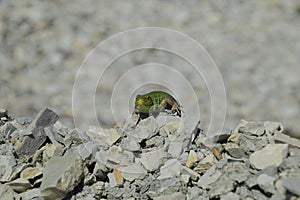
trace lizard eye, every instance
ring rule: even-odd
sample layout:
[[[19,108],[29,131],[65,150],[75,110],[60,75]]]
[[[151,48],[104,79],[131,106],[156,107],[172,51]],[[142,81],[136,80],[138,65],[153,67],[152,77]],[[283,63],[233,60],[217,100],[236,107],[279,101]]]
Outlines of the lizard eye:
[[[150,95],[149,97],[148,95],[147,98],[150,102],[151,98]]]

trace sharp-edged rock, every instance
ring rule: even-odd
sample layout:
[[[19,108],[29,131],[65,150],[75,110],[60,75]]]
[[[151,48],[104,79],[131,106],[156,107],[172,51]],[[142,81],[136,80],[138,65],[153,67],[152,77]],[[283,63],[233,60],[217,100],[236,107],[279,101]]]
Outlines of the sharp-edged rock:
[[[159,175],[158,179],[164,179],[178,176],[180,174],[181,168],[182,167],[180,163],[177,159],[169,159],[171,160],[167,160],[164,165],[160,168],[160,177]]]
[[[83,179],[83,164],[81,159],[78,155],[70,153],[66,153],[63,157],[54,157],[49,160],[46,166],[43,176],[41,187],[40,186],[42,196],[46,199],[50,199],[63,198],[77,186]]]
[[[288,150],[288,145],[286,144],[268,144],[267,146],[262,149],[251,154],[249,159],[251,164],[256,168],[259,169],[263,169],[269,166],[274,165],[278,166],[282,163],[284,158],[287,156]]]
[[[165,156],[165,154],[164,149],[160,148],[159,149],[155,149],[149,152],[143,153],[142,153],[140,161],[145,168],[146,169],[149,171],[152,171],[158,169],[158,167],[162,164],[162,160]]]

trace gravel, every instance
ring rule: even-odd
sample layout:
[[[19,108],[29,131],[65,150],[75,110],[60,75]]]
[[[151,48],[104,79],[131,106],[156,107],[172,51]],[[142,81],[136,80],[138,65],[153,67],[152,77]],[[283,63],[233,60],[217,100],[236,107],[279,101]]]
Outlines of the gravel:
[[[280,124],[280,128],[270,128],[270,122],[249,122],[242,120],[238,127],[231,130],[226,139],[218,140],[205,134],[205,129],[201,129],[199,123],[195,123],[195,132],[186,132],[176,124],[178,117],[172,116],[173,120],[163,123],[157,118],[151,116],[141,121],[141,125],[145,131],[138,135],[139,125],[128,126],[131,122],[126,122],[113,129],[100,129],[92,128],[86,131],[67,128],[59,121],[54,122],[51,117],[45,117],[43,121],[48,127],[39,126],[40,132],[46,139],[35,151],[29,154],[25,151],[18,151],[19,147],[25,146],[26,137],[18,137],[13,141],[6,131],[12,128],[8,123],[16,125],[14,131],[25,132],[32,129],[37,120],[46,115],[41,115],[45,110],[53,116],[58,115],[52,110],[47,108],[42,110],[30,124],[22,125],[17,122],[21,120],[11,118],[10,121],[4,121],[0,128],[0,135],[4,138],[0,146],[0,177],[0,194],[2,198],[9,199],[113,199],[202,199],[288,199],[294,199],[299,198],[300,165],[300,147],[294,146],[295,138],[292,143],[275,141],[276,134],[283,134],[284,126]],[[182,151],[178,153],[170,153],[169,148],[173,148],[169,140],[182,141]],[[122,149],[127,137],[131,137],[138,137],[143,136],[143,140],[138,140],[133,149],[129,147],[131,143]],[[258,144],[250,148],[244,146],[239,140],[248,141],[255,140]],[[162,142],[147,146],[147,141],[157,137]],[[233,154],[232,147],[236,150],[243,149],[243,154],[239,153]],[[190,139],[186,146],[181,139],[186,137]],[[165,131],[172,127],[173,135],[168,135]],[[46,134],[45,129],[52,130],[51,138]],[[33,140],[41,141],[38,137],[33,137]],[[278,122],[271,122],[274,126]],[[252,131],[247,131],[250,126]],[[156,123],[160,123],[159,129]],[[60,138],[54,142],[55,138]]]

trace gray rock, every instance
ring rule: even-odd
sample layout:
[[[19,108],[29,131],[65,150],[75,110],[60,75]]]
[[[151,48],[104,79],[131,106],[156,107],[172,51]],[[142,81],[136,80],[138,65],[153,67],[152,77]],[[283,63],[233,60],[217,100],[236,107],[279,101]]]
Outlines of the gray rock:
[[[13,155],[0,155],[0,171],[1,181],[4,182],[9,181],[12,173],[13,173],[13,168],[16,164],[16,161]]]
[[[127,138],[123,138],[120,145],[122,149],[134,152],[134,151],[138,151],[140,150],[140,146],[136,138],[137,137],[130,136],[125,137]]]
[[[182,170],[181,173],[184,174],[188,174],[191,178],[192,180],[197,181],[200,176],[198,173],[189,168],[185,166],[182,166]]]
[[[227,151],[229,155],[235,158],[241,158],[245,156],[245,154],[243,150],[243,149],[240,148],[237,144],[233,143],[227,143],[225,146],[225,150]]]
[[[283,127],[281,123],[275,122],[268,121],[264,122],[264,127],[266,132],[270,134],[273,134],[277,132],[281,132],[283,131]]]
[[[275,194],[274,193],[270,199],[271,200],[285,200],[286,199],[285,196],[277,192]]]
[[[133,132],[131,136],[136,137],[136,139],[139,143],[140,142],[145,139],[149,138],[155,134],[157,134],[156,133],[158,129],[157,125],[156,125],[154,117],[151,116],[141,121],[136,127]]]
[[[270,176],[266,174],[262,174],[257,177],[257,182],[259,186],[263,191],[267,193],[270,193],[274,194],[275,192],[274,184],[275,178]]]
[[[155,197],[153,197],[153,200],[171,200],[169,199],[176,200],[180,200],[185,199],[185,195],[180,192],[176,192],[171,194],[162,195]]]
[[[279,166],[283,161],[283,160],[287,155],[288,149],[288,145],[286,144],[269,144],[261,150],[257,151],[252,154],[251,154],[249,159],[251,164],[256,168],[259,169],[263,169],[269,166],[274,165]]]
[[[22,199],[26,200],[30,200],[34,199],[36,200],[41,198],[41,196],[40,189],[38,188],[34,188],[36,189],[31,189],[26,191],[26,192],[21,193],[20,195],[22,198]]]
[[[210,169],[205,172],[203,176],[201,176],[197,183],[198,186],[204,189],[208,188],[208,186],[218,180],[219,178],[222,174],[221,172],[216,170],[216,165],[213,165]]]
[[[118,140],[119,140],[122,135],[119,131],[118,133],[118,130],[114,129],[103,129],[103,131],[105,135],[106,139],[106,143],[110,146],[111,146]]]
[[[36,117],[32,122],[29,127],[29,129],[31,129],[34,133],[34,129],[41,127],[43,128],[48,127],[54,124],[59,118],[58,114],[56,113],[52,110],[48,108],[44,108],[46,109],[41,110]]]
[[[277,167],[276,165],[273,165],[269,166],[257,172],[256,175],[257,177],[262,174],[267,174],[267,175],[272,177],[276,177],[278,170],[277,171]]]
[[[177,158],[179,158],[183,150],[182,142],[178,141],[170,141],[168,149],[168,153],[172,155],[172,157]]]
[[[31,184],[27,179],[23,178],[19,178],[11,182],[7,183],[7,185],[9,185],[15,192],[20,193],[24,192],[29,189],[33,187],[32,186]]]
[[[132,181],[136,179],[142,179],[146,176],[147,172],[141,165],[142,164],[137,163],[133,163],[125,167],[120,167],[119,170],[121,171],[124,178],[125,179],[129,181]]]
[[[167,160],[164,165],[160,168],[160,177],[159,175],[158,179],[163,179],[175,177],[179,175],[182,167],[180,163],[177,159],[169,159],[171,160]]]
[[[290,192],[296,195],[300,196],[300,186],[299,188],[300,183],[300,179],[299,177],[297,178],[287,178],[283,179],[282,184],[284,187],[285,188]]]
[[[46,199],[51,199],[62,198],[66,196],[70,192],[83,180],[83,165],[82,161],[78,155],[70,153],[66,153],[63,157],[54,157],[48,161],[43,176],[41,187],[40,186],[42,196]]]
[[[63,145],[59,144],[51,144],[53,145],[49,145],[43,152],[43,156],[42,154],[43,160],[44,164],[45,163],[50,159],[55,156],[61,156],[63,152],[63,147],[64,149]]]
[[[221,197],[221,200],[239,200],[240,198],[240,196],[232,192],[227,193],[226,195],[222,195]]]
[[[213,182],[210,186],[210,190],[209,193],[210,197],[214,197],[219,196],[223,194],[225,194],[234,190],[234,181],[233,181],[229,178],[224,175],[222,175],[218,180]]]
[[[118,146],[113,146],[109,148],[107,152],[103,153],[105,154],[104,158],[101,158],[103,163],[105,164],[105,166],[112,169],[121,166],[126,166],[130,163],[133,163],[134,157],[132,153],[127,151],[122,151],[122,149]]]
[[[248,122],[244,120],[241,120],[242,123],[239,124],[235,131],[237,133],[241,133],[253,135],[260,136],[264,134],[265,132],[264,128],[264,123],[256,122]]]
[[[274,136],[274,139],[277,141],[283,142],[296,147],[300,148],[300,140],[295,138],[293,138],[285,134],[278,132],[276,132]]]
[[[5,200],[19,200],[21,199],[19,195],[13,191],[13,190],[10,186],[3,184],[0,183],[0,197]]]
[[[157,169],[162,164],[162,160],[165,156],[165,154],[164,149],[160,148],[159,149],[155,149],[149,152],[143,153],[142,153],[140,161],[145,168],[146,169],[149,171],[153,171]]]
[[[242,164],[239,162],[235,162],[237,163],[234,163],[227,168],[226,171],[227,176],[231,179],[238,182],[239,183],[241,183],[245,181],[250,177],[250,173],[249,173],[247,168]]]

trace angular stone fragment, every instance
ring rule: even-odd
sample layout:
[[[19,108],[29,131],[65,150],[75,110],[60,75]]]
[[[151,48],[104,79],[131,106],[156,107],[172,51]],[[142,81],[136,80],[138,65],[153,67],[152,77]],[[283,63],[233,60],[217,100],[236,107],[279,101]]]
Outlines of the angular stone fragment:
[[[40,111],[36,117],[30,125],[29,128],[30,129],[33,131],[34,129],[40,127],[44,127],[42,128],[48,127],[54,124],[59,118],[58,114],[56,113],[52,110],[48,108],[44,108],[46,109]]]
[[[185,199],[185,195],[180,192],[176,192],[174,193],[165,195],[161,195],[156,197],[153,197],[153,200],[180,200]]]
[[[222,174],[221,172],[216,170],[216,165],[213,165],[210,169],[205,172],[203,176],[202,175],[200,179],[199,179],[197,183],[199,187],[203,188],[204,189],[205,189],[211,184],[215,182]]]
[[[43,145],[47,138],[47,136],[45,133],[44,128],[53,125],[59,118],[59,116],[53,111],[47,108],[43,109],[45,110],[40,111],[36,118],[33,121],[29,126],[28,129],[32,131],[32,135],[26,136],[24,138],[18,149],[19,153],[23,155],[27,155],[30,156],[32,155]]]
[[[149,171],[151,171],[155,170],[161,165],[163,157],[165,156],[164,150],[161,148],[159,149],[157,149],[150,152],[144,153],[142,153],[140,161],[145,168],[146,169]]]
[[[44,170],[44,168],[40,167],[29,167],[25,169],[21,172],[20,177],[25,179],[30,180],[35,178],[41,175],[42,175],[42,174]]]
[[[32,188],[32,186],[30,182],[26,179],[22,178],[19,178],[11,182],[7,183],[7,185],[9,185],[15,192],[20,193],[21,193],[31,188]]]
[[[285,134],[278,132],[276,132],[274,136],[274,139],[277,141],[283,142],[296,147],[300,148],[300,140],[295,138],[293,138]]]
[[[34,188],[36,189],[31,189],[24,192],[19,195],[23,198],[22,199],[26,200],[37,199],[41,198],[41,196],[40,189],[38,188]]]
[[[63,145],[59,144],[54,144],[47,146],[46,144],[44,147],[48,146],[47,147],[43,152],[42,158],[43,156],[43,161],[44,163],[48,161],[50,159],[55,156],[61,156],[63,152],[63,147],[64,149]]]
[[[278,166],[282,163],[284,158],[287,156],[288,150],[288,145],[286,144],[268,144],[267,146],[262,149],[251,154],[249,160],[252,165],[256,168],[259,169],[263,169],[269,166],[274,165]]]
[[[183,149],[182,144],[182,142],[180,141],[170,141],[168,151],[168,153],[172,155],[172,157],[177,158],[179,158],[181,154]]]
[[[264,124],[259,122],[248,122],[242,119],[240,123],[234,132],[236,133],[240,133],[252,135],[260,136],[264,134],[265,132],[264,128]]]
[[[186,162],[186,166],[190,168],[195,165],[195,164],[198,160],[198,157],[195,151],[193,150],[192,149],[189,153],[188,158]]]
[[[160,169],[160,177],[159,175],[158,179],[164,179],[178,176],[180,174],[181,168],[182,167],[180,163],[177,159],[171,159],[167,161],[166,162]]]
[[[235,158],[241,158],[245,156],[245,153],[244,152],[237,144],[233,143],[227,143],[225,146],[225,150],[227,151],[229,155]]]
[[[221,200],[240,200],[240,196],[232,192],[230,192],[225,195],[221,196]]]
[[[142,167],[140,163],[133,163],[135,164],[127,165],[129,166],[119,168],[119,169],[122,173],[125,180],[132,181],[136,179],[141,179],[145,177],[147,173],[147,171]]]
[[[191,178],[192,180],[196,181],[200,176],[198,173],[189,168],[185,166],[183,166],[182,169],[181,173],[184,174],[188,174]]]
[[[116,129],[105,129],[103,130],[106,136],[106,143],[110,146],[114,144],[122,135],[123,134],[119,133]]]
[[[20,198],[20,196],[16,193],[15,193],[11,187],[5,184],[1,184],[0,182],[0,195],[1,199],[6,200],[19,200]]]
[[[78,185],[83,179],[83,164],[81,158],[77,154],[69,153],[68,152],[62,157],[54,157],[48,161],[43,176],[41,187],[40,186],[42,196],[46,199],[58,199],[56,198],[62,199]]]
[[[274,184],[275,178],[267,175],[268,174],[262,174],[257,177],[257,182],[259,186],[263,191],[267,193],[271,193],[274,194],[275,192]]]
[[[266,132],[270,134],[273,134],[277,132],[281,132],[283,129],[283,127],[281,123],[275,122],[268,121],[264,122],[264,127]]]
[[[300,196],[300,179],[299,177],[295,178],[297,177],[293,178],[287,178],[283,179],[282,184],[284,187],[285,188],[290,192],[296,195]]]

